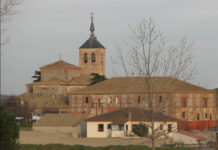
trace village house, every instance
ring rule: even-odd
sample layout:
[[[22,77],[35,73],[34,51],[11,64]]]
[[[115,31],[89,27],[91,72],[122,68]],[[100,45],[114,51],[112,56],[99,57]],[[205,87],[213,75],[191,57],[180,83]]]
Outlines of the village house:
[[[97,116],[85,120],[87,128],[87,137],[90,138],[97,138],[118,137],[130,137],[135,135],[133,131],[133,127],[140,123],[146,124],[148,127],[148,135],[151,134],[151,128],[149,127],[151,124],[151,111],[143,110],[145,109],[133,108],[129,109],[127,108],[123,108],[125,109],[121,109],[111,112],[110,112]],[[153,113],[154,127],[156,131],[155,135],[158,135],[158,132],[162,137],[169,136],[167,137],[172,137],[172,133],[177,131],[177,123],[178,119],[164,115],[160,113]]]
[[[81,122],[89,116],[82,114],[78,114],[60,113],[47,113],[39,120],[33,123],[33,130],[48,133],[64,133],[68,134],[73,137],[79,137],[84,136],[85,133],[83,132],[85,131],[83,126],[82,126]]]

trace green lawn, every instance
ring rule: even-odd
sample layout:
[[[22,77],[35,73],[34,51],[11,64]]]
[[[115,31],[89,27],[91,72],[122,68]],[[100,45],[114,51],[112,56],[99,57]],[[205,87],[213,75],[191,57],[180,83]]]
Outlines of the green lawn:
[[[150,150],[152,149],[145,146],[140,145],[136,146],[138,145],[119,146],[120,145],[115,146],[97,147],[93,147],[78,145],[66,145],[58,144],[40,145],[22,144],[20,146],[20,150]],[[189,149],[181,148],[158,148],[158,150],[187,150]]]
[[[19,129],[22,130],[32,130],[32,125],[19,125]]]

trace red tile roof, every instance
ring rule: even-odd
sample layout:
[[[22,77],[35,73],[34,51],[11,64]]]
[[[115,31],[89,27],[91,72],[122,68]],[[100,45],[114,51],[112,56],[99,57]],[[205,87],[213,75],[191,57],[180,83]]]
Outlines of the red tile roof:
[[[81,69],[81,67],[68,63],[62,60],[58,60],[60,61],[57,61],[53,63],[40,67],[40,69],[44,69],[55,68],[64,68],[77,69]]]

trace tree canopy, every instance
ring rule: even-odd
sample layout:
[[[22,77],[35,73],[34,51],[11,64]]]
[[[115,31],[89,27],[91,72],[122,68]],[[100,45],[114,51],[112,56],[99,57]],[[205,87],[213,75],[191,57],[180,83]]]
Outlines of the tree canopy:
[[[93,85],[102,81],[107,80],[107,79],[104,75],[100,75],[97,73],[93,73],[90,75],[93,75],[93,79],[92,77],[91,82],[89,85],[89,86],[92,85]]]
[[[36,70],[34,75],[31,77],[35,79],[34,80],[33,82],[37,82],[41,81],[41,72]]]
[[[15,116],[10,114],[6,111],[2,105],[0,105],[0,137],[0,145],[1,149],[6,150],[14,150],[16,149],[18,145],[17,140],[19,137],[19,128],[16,122]]]

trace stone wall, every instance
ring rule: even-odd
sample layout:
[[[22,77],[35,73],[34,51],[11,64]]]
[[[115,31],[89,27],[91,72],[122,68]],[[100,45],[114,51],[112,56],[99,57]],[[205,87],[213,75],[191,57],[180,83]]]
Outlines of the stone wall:
[[[74,77],[79,77],[80,75],[80,70],[74,69],[76,70],[70,69],[46,69],[48,70],[43,69],[42,71],[41,69],[41,81],[49,80],[50,79],[54,77],[64,81],[68,81]]]
[[[62,95],[67,94],[67,87],[63,86],[34,86],[33,89],[34,94],[52,94],[59,95],[64,94]]]
[[[105,75],[105,49],[99,48],[95,48],[97,49],[80,49],[79,52],[79,60],[80,58],[79,62],[80,66],[82,69],[81,74],[89,75],[89,74],[93,73],[97,73],[101,75]],[[88,57],[88,61],[86,64],[84,61],[84,54],[86,53]],[[95,62],[92,62],[91,56],[93,52],[94,54],[95,52]]]
[[[211,120],[209,119],[215,120],[216,113],[215,102],[216,104],[215,98],[215,94],[211,93],[212,94],[204,93],[206,94],[190,93],[185,94],[183,93],[178,93],[176,94],[159,94],[156,96],[155,104],[155,111],[160,111],[165,114],[174,117],[184,120],[191,121],[197,120],[197,113],[201,114],[200,115],[200,120]],[[78,112],[89,113],[93,116],[101,114],[107,112],[122,108],[136,107],[143,108],[149,108],[149,106],[145,99],[144,100],[143,96],[139,102],[138,97],[140,95],[134,94],[113,94],[109,95],[99,94],[75,94],[69,96],[69,105],[72,106],[72,112]],[[187,102],[186,107],[182,107],[182,100],[183,96],[187,98]],[[207,98],[207,107],[203,106],[202,98]],[[185,118],[183,118],[182,112],[185,112]],[[159,100],[160,95],[162,95],[162,101]],[[207,114],[207,119],[206,116],[206,112]],[[210,114],[212,117],[211,119]]]

